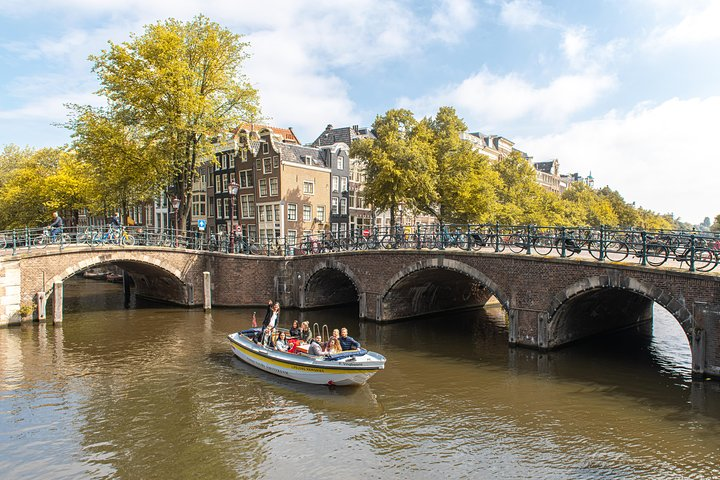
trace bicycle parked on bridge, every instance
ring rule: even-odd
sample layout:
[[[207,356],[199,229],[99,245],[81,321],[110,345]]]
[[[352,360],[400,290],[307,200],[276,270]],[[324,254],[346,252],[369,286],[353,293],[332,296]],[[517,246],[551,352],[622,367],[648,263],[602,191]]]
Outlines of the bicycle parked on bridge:
[[[105,233],[95,232],[91,240],[91,246],[109,244],[116,245],[131,246],[135,244],[135,239],[133,235],[129,234],[124,226],[119,227],[121,228],[109,228]]]

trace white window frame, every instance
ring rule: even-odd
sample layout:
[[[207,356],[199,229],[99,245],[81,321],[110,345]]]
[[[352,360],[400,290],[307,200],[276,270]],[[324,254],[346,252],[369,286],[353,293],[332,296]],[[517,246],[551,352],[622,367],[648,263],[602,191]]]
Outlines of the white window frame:
[[[297,204],[291,203],[289,204],[288,205],[288,221],[297,221]]]

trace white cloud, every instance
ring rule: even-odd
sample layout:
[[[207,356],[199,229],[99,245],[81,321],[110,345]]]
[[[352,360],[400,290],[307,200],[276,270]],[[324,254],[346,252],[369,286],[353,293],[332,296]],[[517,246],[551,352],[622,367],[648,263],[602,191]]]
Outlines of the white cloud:
[[[449,105],[454,106],[463,117],[472,130],[480,125],[490,129],[506,128],[518,120],[543,122],[547,125],[562,125],[573,114],[593,104],[603,94],[615,87],[617,81],[611,76],[589,72],[582,74],[561,76],[544,86],[536,86],[516,75],[497,76],[487,71],[482,71],[466,79],[459,84],[451,86],[437,93],[415,99],[403,98],[399,100],[399,104],[419,115],[433,115],[440,106]]]
[[[442,0],[431,17],[432,35],[448,43],[454,43],[460,40],[461,35],[473,28],[476,23],[478,13],[473,3],[468,0]]]
[[[623,194],[625,200],[660,213],[671,213],[693,223],[700,223],[706,215],[712,217],[720,213],[720,202],[717,197],[718,177],[716,173],[716,152],[708,149],[708,140],[717,136],[715,119],[720,108],[720,96],[702,99],[672,99],[657,105],[640,105],[627,114],[609,113],[604,118],[576,123],[562,133],[532,138],[514,138],[517,147],[533,156],[536,162],[558,157],[562,172],[587,174],[591,171],[596,180],[596,187],[607,185]]]
[[[87,56],[107,47],[107,41],[121,42],[126,40],[131,32],[142,34],[142,26],[171,17],[186,20],[201,13],[236,32],[247,34],[253,56],[248,62],[246,72],[249,80],[260,90],[263,113],[274,122],[295,127],[302,140],[309,139],[328,123],[358,122],[358,113],[343,78],[355,71],[370,69],[397,58],[408,58],[432,43],[451,43],[459,40],[460,35],[473,27],[477,17],[474,4],[469,0],[437,0],[430,12],[418,13],[411,2],[403,0],[366,0],[362,2],[337,2],[333,0],[277,0],[268,2],[261,8],[242,8],[236,3],[220,0],[108,0],[100,2],[93,0],[10,0],[12,16],[27,21],[40,14],[63,18],[61,30],[31,35],[0,46],[17,58],[32,62],[47,61],[44,72],[59,85],[78,85],[80,78],[90,93],[96,89]],[[34,92],[25,92],[16,79],[9,93],[15,103],[25,98],[25,105],[5,109],[5,114],[42,115]],[[59,89],[50,85],[44,94],[55,98]],[[56,109],[50,109],[47,116],[55,121]]]
[[[649,36],[646,43],[646,48],[650,49],[682,47],[716,42],[720,41],[720,30],[718,26],[720,22],[720,2],[714,1],[705,2],[697,1],[693,2],[680,2],[673,11],[672,20],[681,19],[668,25],[655,28]],[[662,2],[660,6],[665,6]]]
[[[500,15],[500,22],[510,27],[523,30],[527,30],[537,26],[548,27],[557,27],[556,23],[550,19],[546,13],[542,4],[539,0],[511,0],[501,4]]]

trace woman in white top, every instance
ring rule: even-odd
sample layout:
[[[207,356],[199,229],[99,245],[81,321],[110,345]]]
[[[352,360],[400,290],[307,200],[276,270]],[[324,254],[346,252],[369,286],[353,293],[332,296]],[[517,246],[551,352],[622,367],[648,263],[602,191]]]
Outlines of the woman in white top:
[[[289,347],[288,342],[287,344],[286,333],[284,332],[280,332],[275,343],[275,349],[282,352],[287,352]]]

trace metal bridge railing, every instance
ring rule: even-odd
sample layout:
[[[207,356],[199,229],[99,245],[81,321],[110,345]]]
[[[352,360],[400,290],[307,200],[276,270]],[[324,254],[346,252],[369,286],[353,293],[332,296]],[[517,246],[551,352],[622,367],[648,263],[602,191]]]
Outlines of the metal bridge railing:
[[[244,237],[193,231],[180,231],[140,226],[124,227],[117,229],[105,227],[67,227],[57,231],[46,228],[29,228],[0,231],[0,249],[13,255],[37,249],[93,248],[111,246],[122,248],[141,246],[220,252],[231,254],[278,256],[314,255],[335,252],[384,249],[407,250],[458,250],[563,257],[582,256],[604,262],[638,261],[639,265],[657,267],[666,264],[700,272],[709,272],[716,268],[720,260],[720,237],[719,233],[671,231],[647,231],[643,230],[560,226],[507,225],[495,224],[439,224],[366,228],[339,234],[326,231],[319,231],[295,237],[248,239]]]

